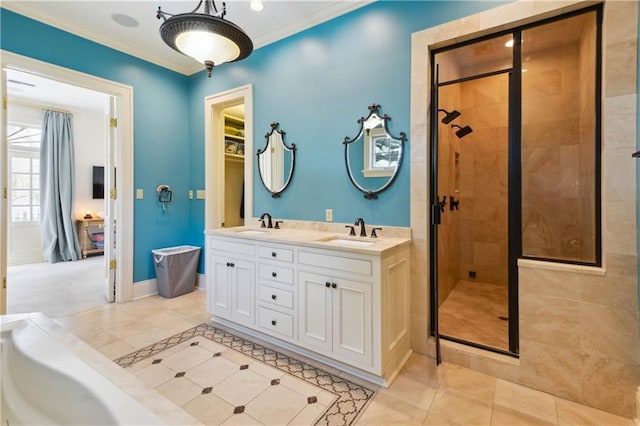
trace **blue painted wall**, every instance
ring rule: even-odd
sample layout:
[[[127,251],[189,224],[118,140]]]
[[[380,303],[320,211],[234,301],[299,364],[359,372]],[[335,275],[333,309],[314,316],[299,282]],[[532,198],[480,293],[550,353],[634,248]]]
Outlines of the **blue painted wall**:
[[[379,1],[338,18],[257,50],[248,59],[236,64],[226,64],[215,70],[210,80],[204,72],[191,76],[190,110],[191,142],[191,182],[194,187],[204,187],[204,130],[203,101],[206,96],[251,83],[254,90],[254,145],[262,147],[271,122],[278,121],[282,130],[287,131],[287,141],[297,143],[296,170],[290,186],[278,199],[272,199],[260,184],[258,172],[254,169],[254,216],[266,211],[279,218],[301,220],[324,221],[325,209],[332,208],[335,222],[353,222],[356,217],[363,216],[367,223],[400,226],[410,226],[409,149],[414,141],[408,140],[405,161],[396,183],[374,201],[367,200],[349,182],[344,164],[343,139],[357,135],[359,128],[357,119],[368,114],[367,106],[377,102],[392,119],[388,126],[393,134],[410,133],[410,85],[411,33],[503,4],[491,1],[452,2],[437,1],[421,2]],[[204,206],[202,202],[192,210],[192,243],[201,245],[204,225]]]
[[[254,86],[254,140],[256,147],[261,145],[272,121],[279,121],[288,141],[298,144],[296,173],[290,186],[279,199],[273,200],[259,183],[258,172],[254,170],[254,215],[267,210],[280,219],[323,220],[325,208],[333,208],[336,222],[350,222],[362,215],[367,222],[385,225],[409,226],[409,148],[401,173],[393,187],[374,201],[368,201],[349,183],[344,166],[342,140],[358,133],[358,117],[368,115],[367,106],[374,102],[382,105],[382,112],[391,115],[390,129],[395,135],[404,130],[409,135],[410,105],[410,33],[504,4],[496,1],[437,1],[421,2],[379,1],[356,11],[255,51],[248,59],[236,64],[226,64],[215,70],[210,80],[204,72],[187,77],[0,8],[0,48],[9,51],[132,86],[134,90],[135,188],[145,189],[145,199],[135,201],[134,232],[134,282],[155,277],[150,251],[155,248],[188,243],[203,246],[204,201],[187,199],[187,190],[204,188],[204,97],[246,84]],[[155,188],[162,183],[171,185],[175,196],[165,215],[155,197]]]
[[[189,77],[166,69],[0,8],[0,45],[1,49],[128,85],[134,87],[134,187],[145,189],[145,199],[135,201],[134,224],[134,282],[146,280],[155,276],[151,254],[152,249],[185,243],[189,230],[190,205],[186,195],[189,187]],[[170,184],[175,193],[168,214],[164,214],[155,196],[155,189],[160,183]]]

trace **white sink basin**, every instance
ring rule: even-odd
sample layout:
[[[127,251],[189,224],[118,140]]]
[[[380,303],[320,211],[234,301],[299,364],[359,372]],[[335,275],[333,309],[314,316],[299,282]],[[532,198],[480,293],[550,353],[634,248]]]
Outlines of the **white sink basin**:
[[[355,247],[366,247],[375,244],[375,242],[369,241],[358,240],[345,238],[336,237],[332,238],[322,241],[327,244],[344,246]]]
[[[266,231],[249,229],[247,230],[236,231],[237,234],[252,235],[259,235],[268,233],[268,231]]]

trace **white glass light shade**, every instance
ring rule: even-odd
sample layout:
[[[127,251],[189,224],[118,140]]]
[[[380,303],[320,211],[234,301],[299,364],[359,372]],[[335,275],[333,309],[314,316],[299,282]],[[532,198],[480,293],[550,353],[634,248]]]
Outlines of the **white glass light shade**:
[[[239,47],[229,39],[217,34],[203,31],[190,31],[177,35],[175,42],[176,46],[180,51],[186,55],[194,58],[201,63],[205,64],[205,61],[212,61],[216,66],[223,63],[232,61],[238,57],[240,53]]]

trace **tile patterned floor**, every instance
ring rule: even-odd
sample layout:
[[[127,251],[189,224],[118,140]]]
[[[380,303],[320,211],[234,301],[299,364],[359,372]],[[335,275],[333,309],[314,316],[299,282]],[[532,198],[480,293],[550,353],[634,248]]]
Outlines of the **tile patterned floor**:
[[[377,392],[354,424],[361,425],[446,425],[460,424],[477,425],[614,425],[635,426],[632,420],[617,416],[446,362],[437,367],[431,358],[414,353],[389,389],[378,389],[367,383],[363,384]],[[61,324],[111,359],[119,358],[208,321],[211,317],[206,311],[206,298],[204,293],[199,291],[171,299],[154,296],[123,304],[114,304],[55,319]],[[170,361],[171,354],[158,365],[164,367],[146,377],[142,370],[146,367],[143,360],[128,368],[152,387],[167,395],[184,394],[193,398],[184,405],[186,410],[209,410],[215,416],[221,401],[214,399],[213,386],[207,381],[196,385],[195,389],[185,385],[184,377],[175,377],[176,371],[168,366],[179,368],[181,362],[190,363],[177,357]],[[255,370],[258,361],[234,350],[220,350],[221,357],[206,356],[218,361],[224,366],[210,369],[210,363],[201,367],[196,377],[205,377],[209,374],[218,374],[220,384],[239,371],[239,365],[249,364],[247,371],[258,375],[257,381],[271,379]],[[261,419],[268,424],[286,424],[285,416],[280,417],[280,408],[274,410],[273,400],[280,402],[296,401],[294,393],[306,395],[291,386],[271,386],[269,381],[262,385],[282,393],[265,396],[261,404],[256,404],[256,411],[264,410]],[[227,418],[231,424],[255,425],[259,421],[245,412]],[[361,382],[337,370],[322,368],[336,376],[345,378],[356,383]],[[176,351],[190,345],[194,341],[188,340],[167,350]],[[290,424],[311,424],[312,420],[299,417]],[[218,342],[202,342],[194,347],[201,349]],[[308,404],[304,407],[317,407],[325,401],[318,397],[318,403]],[[229,388],[235,388],[237,381],[228,381]],[[202,394],[206,387],[213,387],[211,392]],[[294,377],[301,385],[312,386]],[[312,360],[299,359],[312,365]],[[214,425],[216,417],[211,417]]]
[[[375,393],[371,390],[357,384],[208,324],[203,324],[115,360],[118,365],[129,369],[143,381],[206,424],[224,424],[237,421],[235,415],[244,414],[243,422],[248,421],[252,424],[294,424],[349,425],[353,422]]]

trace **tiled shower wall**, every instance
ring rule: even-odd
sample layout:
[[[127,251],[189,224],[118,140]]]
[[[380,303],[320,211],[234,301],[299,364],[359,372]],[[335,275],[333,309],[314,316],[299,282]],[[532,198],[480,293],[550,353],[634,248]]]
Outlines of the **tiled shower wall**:
[[[636,149],[636,103],[638,4],[634,1],[608,1],[604,3],[603,162],[603,268],[597,268],[562,265],[548,262],[522,261],[519,268],[520,338],[520,360],[504,360],[464,349],[443,349],[443,360],[457,363],[602,409],[629,417],[633,415],[635,393],[640,380],[640,351],[637,296],[636,160],[630,157]],[[428,201],[429,169],[428,141],[429,69],[428,52],[430,47],[451,44],[459,40],[510,28],[582,7],[586,2],[568,1],[564,2],[520,1],[413,34],[412,39],[411,212],[413,238],[412,267],[412,347],[416,351],[433,355],[428,329],[429,313],[428,283],[429,265]]]
[[[461,278],[489,284],[507,285],[508,279],[507,265],[508,257],[507,223],[508,205],[507,177],[508,105],[508,76],[504,74],[461,83],[461,97],[462,125],[470,125],[474,132],[459,140],[460,150],[460,274]],[[469,279],[470,270],[476,273],[476,279]]]

